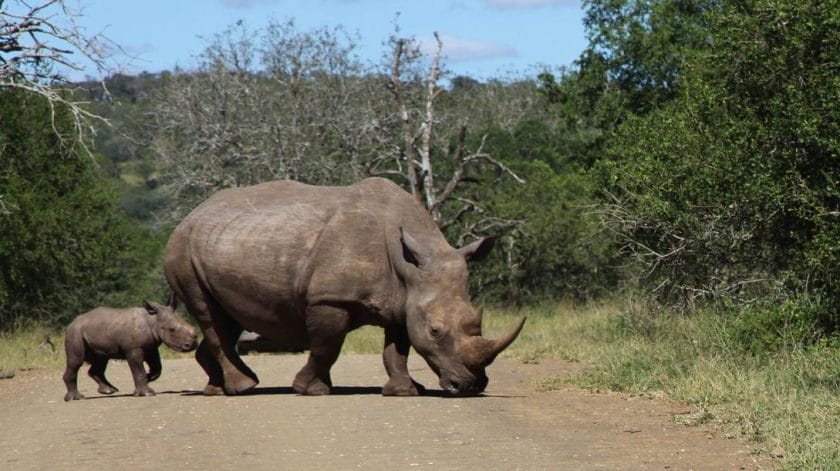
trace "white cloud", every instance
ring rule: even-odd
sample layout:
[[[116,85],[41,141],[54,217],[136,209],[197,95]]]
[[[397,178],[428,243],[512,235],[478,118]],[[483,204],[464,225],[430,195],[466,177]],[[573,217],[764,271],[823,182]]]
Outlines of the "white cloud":
[[[504,9],[520,9],[558,5],[580,6],[581,0],[486,0],[486,4],[490,7]]]
[[[517,51],[512,47],[506,44],[486,41],[479,41],[461,38],[446,34],[439,34],[443,46],[442,51],[443,56],[452,61],[461,61],[493,59],[518,56]],[[432,54],[436,46],[434,39],[430,38],[424,38],[419,40],[421,49],[425,54]]]

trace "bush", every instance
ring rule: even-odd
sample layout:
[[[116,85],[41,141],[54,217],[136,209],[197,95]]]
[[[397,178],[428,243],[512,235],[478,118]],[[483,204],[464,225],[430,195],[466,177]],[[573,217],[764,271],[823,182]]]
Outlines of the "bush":
[[[116,293],[134,293],[137,271],[148,270],[150,261],[159,259],[160,248],[141,247],[146,243],[127,222],[117,206],[117,195],[111,186],[100,174],[95,162],[81,151],[78,143],[72,140],[72,121],[66,110],[56,106],[54,119],[49,104],[39,97],[15,91],[2,91],[0,95],[0,192],[6,209],[0,212],[0,319],[3,328],[10,328],[17,321],[39,321],[61,324]]]
[[[831,331],[840,327],[840,291],[836,284],[840,274],[840,181],[840,140],[840,75],[836,66],[840,61],[840,6],[836,0],[789,2],[778,0],[755,0],[744,2],[726,2],[705,16],[711,48],[695,52],[686,65],[680,95],[671,103],[643,117],[629,119],[619,130],[602,165],[603,181],[617,199],[605,212],[608,222],[626,243],[625,252],[641,264],[642,281],[662,299],[691,305],[700,302],[753,304],[761,300],[771,303],[819,298],[820,313],[813,319],[819,328]]]

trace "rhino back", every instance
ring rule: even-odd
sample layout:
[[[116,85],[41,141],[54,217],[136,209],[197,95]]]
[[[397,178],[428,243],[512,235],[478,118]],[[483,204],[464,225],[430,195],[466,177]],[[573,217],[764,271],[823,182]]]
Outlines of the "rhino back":
[[[271,182],[251,187],[224,190],[209,199],[190,214],[174,232],[167,250],[167,265],[176,265],[178,257],[189,256],[192,273],[223,307],[247,329],[265,332],[267,324],[275,324],[278,316],[301,319],[307,306],[324,302],[357,303],[387,311],[402,302],[393,270],[388,260],[388,238],[399,237],[399,227],[411,227],[414,233],[428,233],[446,243],[429,216],[408,194],[391,182],[381,179],[369,179],[347,187],[317,187],[290,181]]]
[[[157,345],[146,318],[144,308],[128,308],[124,309],[106,308],[98,308],[78,316],[68,327],[68,337],[77,338],[84,342],[85,348],[98,355],[104,355],[112,357],[121,357],[126,350],[136,348],[145,348]]]

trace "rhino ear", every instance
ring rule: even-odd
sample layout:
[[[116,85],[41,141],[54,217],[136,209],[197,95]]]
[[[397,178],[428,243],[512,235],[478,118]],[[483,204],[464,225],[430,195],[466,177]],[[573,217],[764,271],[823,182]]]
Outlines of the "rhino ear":
[[[456,250],[465,258],[466,262],[479,261],[485,258],[493,247],[497,238],[495,237],[487,237],[478,240],[472,243],[462,247]]]
[[[400,241],[401,242],[403,259],[416,267],[420,267],[422,264],[421,248],[417,240],[401,227],[400,230],[401,234]]]
[[[155,315],[158,313],[158,309],[153,305],[146,300],[144,298],[143,303],[144,307],[149,314],[151,315]]]

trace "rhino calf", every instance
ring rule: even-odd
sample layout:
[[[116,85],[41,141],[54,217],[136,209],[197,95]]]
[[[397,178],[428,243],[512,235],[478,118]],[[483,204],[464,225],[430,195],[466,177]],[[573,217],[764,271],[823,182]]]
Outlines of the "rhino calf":
[[[125,359],[129,365],[135,385],[134,396],[146,396],[156,394],[147,384],[160,376],[162,368],[158,347],[162,343],[177,351],[186,352],[196,349],[197,343],[196,330],[175,312],[177,301],[173,293],[167,306],[144,301],[144,307],[120,309],[101,307],[77,316],[67,328],[65,337],[66,367],[63,377],[67,390],[64,401],[85,399],[77,388],[77,373],[84,362],[91,364],[88,374],[98,383],[98,393],[111,394],[119,390],[104,377],[108,359]],[[145,372],[144,361],[149,367],[149,373]]]

